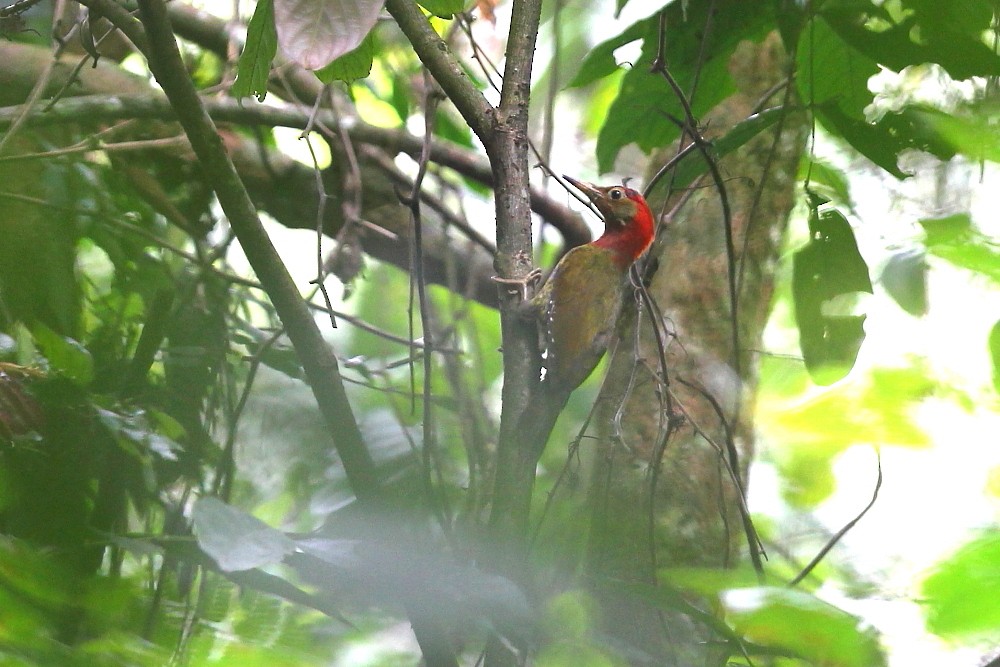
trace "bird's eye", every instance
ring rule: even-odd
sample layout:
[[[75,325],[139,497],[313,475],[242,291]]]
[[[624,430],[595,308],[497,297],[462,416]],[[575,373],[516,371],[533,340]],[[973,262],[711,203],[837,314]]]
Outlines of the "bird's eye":
[[[613,188],[615,189],[610,190],[609,195],[612,200],[619,200],[624,197],[624,193],[622,189],[618,188]]]

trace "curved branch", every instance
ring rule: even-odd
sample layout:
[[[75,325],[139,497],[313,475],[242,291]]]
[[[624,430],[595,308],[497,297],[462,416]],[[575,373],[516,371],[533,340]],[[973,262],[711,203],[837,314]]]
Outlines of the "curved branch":
[[[139,20],[135,18],[129,10],[114,0],[81,0],[80,4],[89,8],[93,14],[107,19],[126,36],[141,53],[147,54],[149,46],[144,27]]]
[[[422,149],[422,140],[406,131],[377,127],[355,119],[341,121],[330,111],[322,110],[315,114],[293,108],[278,108],[254,104],[243,104],[231,98],[201,98],[203,106],[214,121],[240,124],[307,129],[311,117],[329,127],[343,126],[353,142],[376,146],[395,153],[404,153],[418,159]],[[132,119],[174,120],[176,115],[166,98],[155,94],[108,95],[67,98],[46,112],[33,114],[29,122],[37,126],[70,122],[77,123],[82,119],[92,122]],[[530,197],[532,210],[559,231],[570,248],[590,241],[590,231],[578,214],[537,189],[532,189]],[[493,186],[493,174],[486,160],[460,147],[441,141],[431,142],[431,161],[486,185]],[[0,108],[0,128],[5,127],[19,111],[20,107]]]

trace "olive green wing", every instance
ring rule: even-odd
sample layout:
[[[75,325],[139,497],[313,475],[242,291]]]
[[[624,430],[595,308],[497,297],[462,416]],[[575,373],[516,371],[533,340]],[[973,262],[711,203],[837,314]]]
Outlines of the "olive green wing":
[[[538,296],[546,300],[539,311],[540,334],[543,338],[545,380],[571,392],[590,375],[602,357],[612,336],[621,305],[625,274],[613,263],[610,251],[590,245],[574,248],[561,260]]]

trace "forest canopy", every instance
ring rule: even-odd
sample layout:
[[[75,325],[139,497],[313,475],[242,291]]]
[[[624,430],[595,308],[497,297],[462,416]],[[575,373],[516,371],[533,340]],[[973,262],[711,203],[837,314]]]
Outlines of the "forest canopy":
[[[994,665],[1000,638],[997,426],[1000,422],[1000,230],[995,223],[1000,9],[988,0],[680,0],[657,3],[634,0],[266,0],[234,4],[154,0],[0,1],[0,658],[21,665],[581,665],[904,665],[921,656]]]

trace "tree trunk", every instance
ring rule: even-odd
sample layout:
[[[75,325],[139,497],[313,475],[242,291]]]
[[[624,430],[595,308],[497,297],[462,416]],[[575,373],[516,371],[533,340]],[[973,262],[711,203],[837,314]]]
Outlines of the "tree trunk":
[[[738,311],[742,368],[735,368],[732,344],[726,244],[719,192],[707,177],[667,225],[655,250],[659,266],[648,288],[672,337],[666,341],[667,387],[659,379],[660,358],[649,319],[657,314],[643,311],[637,338],[635,307],[624,325],[599,405],[596,423],[606,427],[598,444],[589,494],[592,524],[587,567],[594,580],[608,582],[595,593],[603,599],[608,633],[646,653],[652,662],[683,665],[704,662],[706,632],[693,631],[689,617],[666,618],[618,591],[613,582],[653,584],[657,568],[673,566],[731,567],[739,559],[739,547],[747,543],[740,518],[738,493],[717,448],[726,449],[726,435],[719,409],[732,428],[743,480],[753,448],[752,420],[758,349],[771,304],[777,260],[796,193],[794,175],[804,144],[805,126],[800,115],[793,115],[719,163],[731,207],[737,266],[744,263]],[[753,113],[767,91],[786,76],[787,58],[775,34],[761,44],[743,43],[729,63],[738,91],[702,120],[710,137],[717,137]],[[623,404],[620,437],[612,437],[616,414]],[[784,87],[765,106],[778,105],[785,96]],[[672,152],[652,160],[653,169],[670,159]],[[665,204],[668,211],[682,198],[679,192]],[[651,200],[655,212],[665,203]]]

